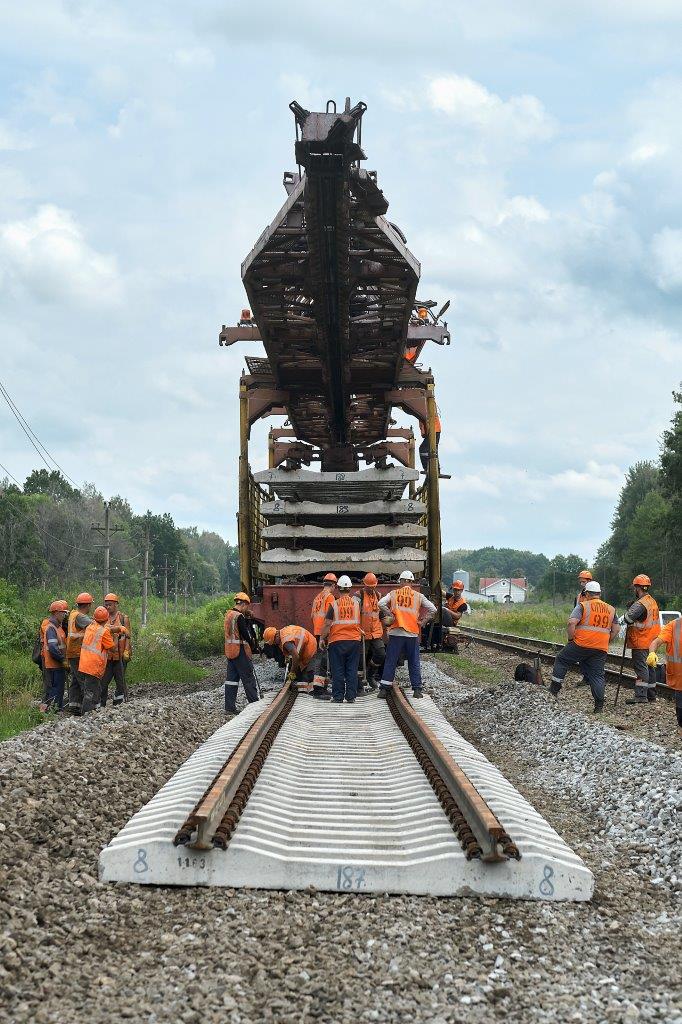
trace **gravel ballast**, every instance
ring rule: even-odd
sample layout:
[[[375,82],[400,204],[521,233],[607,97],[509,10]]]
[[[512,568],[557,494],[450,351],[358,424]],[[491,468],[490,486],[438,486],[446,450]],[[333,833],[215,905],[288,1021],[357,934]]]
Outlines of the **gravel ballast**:
[[[682,1021],[680,994],[680,879],[679,806],[682,765],[680,754],[623,733],[550,702],[549,695],[511,682],[505,695],[460,684],[431,663],[424,666],[427,687],[455,727],[481,748],[587,862],[597,879],[591,904],[514,903],[500,900],[367,896],[214,889],[171,889],[101,884],[96,877],[99,851],[223,720],[221,687],[180,697],[160,690],[155,698],[139,698],[118,709],[47,725],[0,744],[0,1021],[99,1023],[130,1020],[150,1022],[365,1021],[414,1021],[430,1024],[464,1021]],[[272,683],[273,667],[261,673]]]

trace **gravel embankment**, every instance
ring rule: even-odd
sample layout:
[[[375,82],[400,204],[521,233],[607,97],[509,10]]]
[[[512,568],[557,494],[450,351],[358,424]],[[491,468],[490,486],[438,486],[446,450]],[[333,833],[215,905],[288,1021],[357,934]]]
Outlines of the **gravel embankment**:
[[[159,888],[102,884],[97,881],[97,854],[136,809],[151,796],[222,719],[220,688],[176,698],[168,692],[81,720],[61,721],[0,744],[0,990],[0,1021],[100,1024],[122,1021],[250,1024],[262,1021],[379,1022],[561,1022],[682,1021],[679,960],[680,858],[673,793],[679,798],[681,757],[550,704],[547,697],[511,685],[504,700],[481,689],[465,690],[431,664],[425,668],[429,688],[458,728],[480,745],[588,862],[598,881],[592,904],[540,904],[484,900]]]

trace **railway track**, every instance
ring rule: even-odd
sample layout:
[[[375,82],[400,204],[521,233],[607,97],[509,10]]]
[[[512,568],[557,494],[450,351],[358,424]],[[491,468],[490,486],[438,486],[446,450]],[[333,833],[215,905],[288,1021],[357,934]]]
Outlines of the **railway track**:
[[[530,638],[467,626],[458,626],[465,638],[507,653],[530,658],[537,656],[546,664],[553,664],[556,655],[564,645],[535,638]],[[609,654],[605,674],[606,682],[617,686],[620,676],[620,656]],[[634,690],[635,675],[624,668],[622,676],[622,687]],[[657,687],[657,694],[670,700],[674,700],[674,691],[664,683],[658,682]],[[630,659],[626,656],[625,666]]]
[[[429,697],[413,702],[397,687],[385,703],[367,694],[351,705],[331,706],[285,688],[251,705],[207,740],[147,805],[141,809],[100,854],[101,880],[174,885],[212,885],[272,889],[301,889],[441,895],[474,894],[530,899],[587,900],[592,895],[593,877],[583,862],[488,760],[453,729]]]

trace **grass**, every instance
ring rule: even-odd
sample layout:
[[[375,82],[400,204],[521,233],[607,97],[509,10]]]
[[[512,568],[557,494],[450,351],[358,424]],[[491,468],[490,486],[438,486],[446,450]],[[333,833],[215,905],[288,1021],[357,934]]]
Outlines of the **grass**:
[[[40,724],[44,718],[35,706],[29,705],[21,705],[13,707],[0,707],[0,742]]]
[[[490,605],[478,608],[464,618],[462,625],[474,627],[562,643],[566,641],[566,623],[573,605],[569,604],[555,607],[549,604],[524,604],[522,605]]]
[[[503,675],[499,669],[486,665],[482,665],[465,656],[449,654],[442,654],[437,656],[438,660],[442,660],[471,680],[484,684],[498,683],[503,681]]]

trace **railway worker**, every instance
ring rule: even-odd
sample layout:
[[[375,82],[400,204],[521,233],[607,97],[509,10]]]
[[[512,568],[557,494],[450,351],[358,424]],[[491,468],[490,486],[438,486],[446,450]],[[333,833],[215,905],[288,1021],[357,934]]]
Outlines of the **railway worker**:
[[[226,665],[226,680],[224,685],[225,707],[225,714],[231,716],[237,713],[236,702],[239,684],[243,684],[247,700],[250,703],[259,699],[258,683],[253,664],[253,654],[256,644],[252,626],[247,617],[250,602],[250,598],[246,593],[240,592],[235,595],[234,606],[225,613],[224,626]]]
[[[98,606],[83,633],[78,662],[78,672],[82,682],[83,693],[80,713],[84,715],[96,709],[100,703],[100,689],[108,664],[108,655],[114,649],[116,642],[110,626],[110,614],[106,607]]]
[[[329,663],[332,679],[332,700],[336,703],[355,703],[358,686],[358,669],[360,660],[362,636],[360,602],[358,598],[351,594],[352,583],[348,575],[342,575],[338,581],[339,596],[334,599],[327,612],[320,642],[321,649],[328,649]]]
[[[437,609],[419,590],[414,589],[414,574],[409,570],[405,570],[399,576],[398,587],[379,601],[379,609],[382,620],[388,627],[388,640],[384,665],[378,693],[378,697],[384,699],[388,696],[389,689],[393,686],[398,661],[401,656],[405,656],[414,698],[423,697],[420,661],[420,637],[422,627],[435,616]]]
[[[104,599],[104,604],[109,614],[108,627],[115,643],[112,648],[107,650],[107,663],[100,685],[100,702],[102,707],[106,706],[108,698],[108,690],[111,680],[115,680],[115,691],[113,699],[113,706],[119,706],[127,700],[127,689],[125,679],[126,668],[131,656],[131,639],[130,618],[119,610],[119,597],[114,593],[108,593]]]
[[[588,599],[586,595],[586,584],[592,580],[592,575],[589,571],[584,569],[578,575],[578,580],[580,589],[576,597],[576,604],[583,603]]]
[[[464,588],[463,581],[457,580],[452,583],[452,591],[447,595],[446,606],[451,613],[454,626],[458,623],[462,615],[468,611],[468,605],[462,595]]]
[[[337,578],[334,573],[330,572],[323,577],[323,588],[314,598],[311,611],[312,631],[318,643],[323,630],[325,617],[328,610],[336,595],[336,590]]]
[[[600,584],[592,579],[586,585],[587,600],[583,603],[577,603],[569,618],[567,626],[568,642],[557,655],[554,663],[549,692],[558,697],[566,672],[573,666],[579,665],[591,689],[594,700],[594,713],[603,711],[605,687],[605,677],[604,673],[609,643],[618,633],[619,627],[614,608],[602,600]]]
[[[378,580],[374,572],[368,572],[363,579],[363,587],[359,595],[361,611],[361,626],[363,634],[365,676],[368,686],[372,689],[376,689],[381,676],[386,652],[383,637],[383,629],[379,612],[379,605]]]
[[[675,691],[678,735],[682,740],[682,618],[679,617],[668,622],[661,630],[658,636],[651,641],[647,660],[647,664],[654,672],[658,663],[657,650],[662,644],[666,649],[666,684]]]
[[[419,449],[419,455],[424,472],[427,473],[429,465],[429,446],[427,425],[423,420],[419,420],[422,439]],[[442,427],[439,413],[437,411],[435,421],[435,436],[436,454],[438,451]]]
[[[93,620],[91,616],[93,597],[87,592],[81,592],[76,599],[76,607],[69,612],[66,639],[66,652],[71,672],[71,676],[68,694],[68,707],[70,712],[75,715],[80,715],[82,706],[84,694],[84,682],[78,667],[83,638],[86,628]]]
[[[41,653],[44,676],[44,702],[39,706],[42,711],[54,709],[61,711],[63,706],[66,673],[68,666],[66,651],[66,636],[63,626],[69,607],[67,601],[59,599],[52,602],[49,607],[49,616],[41,625],[42,647]]]
[[[320,655],[316,638],[311,632],[297,625],[290,625],[277,629],[271,626],[266,628],[263,633],[264,651],[268,657],[274,657],[282,667],[290,660],[291,664],[287,679],[298,684],[298,692],[311,693],[316,699],[331,700],[330,695],[326,691],[326,676],[320,675],[318,667]]]
[[[656,700],[656,669],[647,665],[647,654],[651,644],[660,632],[660,624],[659,607],[649,591],[651,579],[646,574],[637,574],[632,581],[635,599],[630,603],[625,612],[624,619],[626,626],[626,646],[631,649],[632,661],[636,676],[634,698],[627,700],[627,704],[645,704]]]

